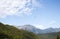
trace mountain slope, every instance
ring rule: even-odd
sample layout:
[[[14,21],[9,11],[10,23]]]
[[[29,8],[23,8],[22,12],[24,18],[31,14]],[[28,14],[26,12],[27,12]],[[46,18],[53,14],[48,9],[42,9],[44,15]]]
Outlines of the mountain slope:
[[[42,39],[57,39],[57,35],[59,38],[60,39],[60,32],[54,32],[52,33],[40,34],[41,38]]]
[[[49,33],[56,32],[60,32],[60,28],[50,28],[43,30],[37,28],[31,25],[25,25],[17,27],[20,29],[26,30],[30,32],[32,32],[36,34],[40,34]]]
[[[26,31],[32,32],[36,34],[42,33],[42,30],[39,29],[31,25],[22,25],[24,26],[20,26],[17,28],[24,30],[28,30]]]
[[[0,23],[0,39],[39,39],[41,38],[37,35],[31,32],[25,31],[26,30],[21,30],[17,28],[10,25],[5,25],[2,23]]]
[[[56,32],[60,32],[60,28],[49,28],[42,31],[45,33],[49,33]]]

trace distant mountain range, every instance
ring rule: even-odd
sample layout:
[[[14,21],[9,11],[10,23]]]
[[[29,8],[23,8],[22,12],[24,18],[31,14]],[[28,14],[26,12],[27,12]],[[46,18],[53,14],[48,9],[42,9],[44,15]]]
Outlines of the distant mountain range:
[[[17,27],[20,29],[26,30],[30,32],[32,32],[38,34],[50,33],[55,32],[59,32],[60,30],[60,28],[49,28],[44,30],[40,29],[37,28],[31,25],[25,25]]]
[[[60,28],[50,28],[43,30],[37,28],[31,25],[25,25],[17,27],[15,27],[11,25],[0,23],[0,39],[60,39]],[[18,30],[18,28],[19,28],[19,29]],[[23,30],[22,31],[22,29],[23,29]],[[29,32],[28,33],[28,31],[29,31]],[[36,33],[36,34],[35,35],[35,33]]]

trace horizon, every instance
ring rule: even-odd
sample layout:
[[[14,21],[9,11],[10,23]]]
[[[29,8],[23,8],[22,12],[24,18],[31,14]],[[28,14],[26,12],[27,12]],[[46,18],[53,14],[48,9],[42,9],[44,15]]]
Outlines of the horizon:
[[[0,0],[0,22],[4,23],[5,24],[16,25],[16,27],[22,25],[24,25],[29,24],[34,26],[40,29],[54,28],[60,28],[60,0],[4,0],[6,1],[2,0],[3,1]]]
[[[47,29],[58,29],[56,28],[51,27],[47,28],[42,28],[32,25],[28,24],[22,25],[17,25],[19,26],[15,25],[9,24],[4,23],[2,24],[9,25],[13,26],[17,28],[22,27],[26,25],[34,27],[38,29],[44,30]],[[0,23],[2,23],[1,21]],[[59,28],[60,28],[60,27],[59,26]]]

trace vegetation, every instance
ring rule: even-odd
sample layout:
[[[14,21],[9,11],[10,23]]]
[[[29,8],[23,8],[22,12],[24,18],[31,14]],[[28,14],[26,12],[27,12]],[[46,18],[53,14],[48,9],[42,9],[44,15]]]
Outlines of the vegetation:
[[[60,37],[58,35],[56,39],[60,39]]]
[[[43,34],[39,34],[41,35],[39,36],[31,32],[29,32],[25,30],[21,30],[15,27],[10,25],[6,25],[2,23],[0,23],[0,39],[60,39],[60,32],[56,32]]]
[[[31,32],[25,31],[26,30],[21,30],[15,27],[10,25],[6,25],[2,23],[0,23],[0,39],[39,39],[41,38],[37,35]]]
[[[60,32],[55,32],[51,33],[41,34],[40,33],[41,39],[60,39]]]

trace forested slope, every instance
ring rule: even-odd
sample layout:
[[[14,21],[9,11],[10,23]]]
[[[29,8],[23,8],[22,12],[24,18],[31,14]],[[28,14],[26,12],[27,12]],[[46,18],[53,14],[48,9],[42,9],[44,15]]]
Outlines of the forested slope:
[[[0,39],[39,39],[41,38],[37,35],[31,32],[25,31],[26,30],[21,30],[15,27],[10,25],[6,25],[0,22]]]

